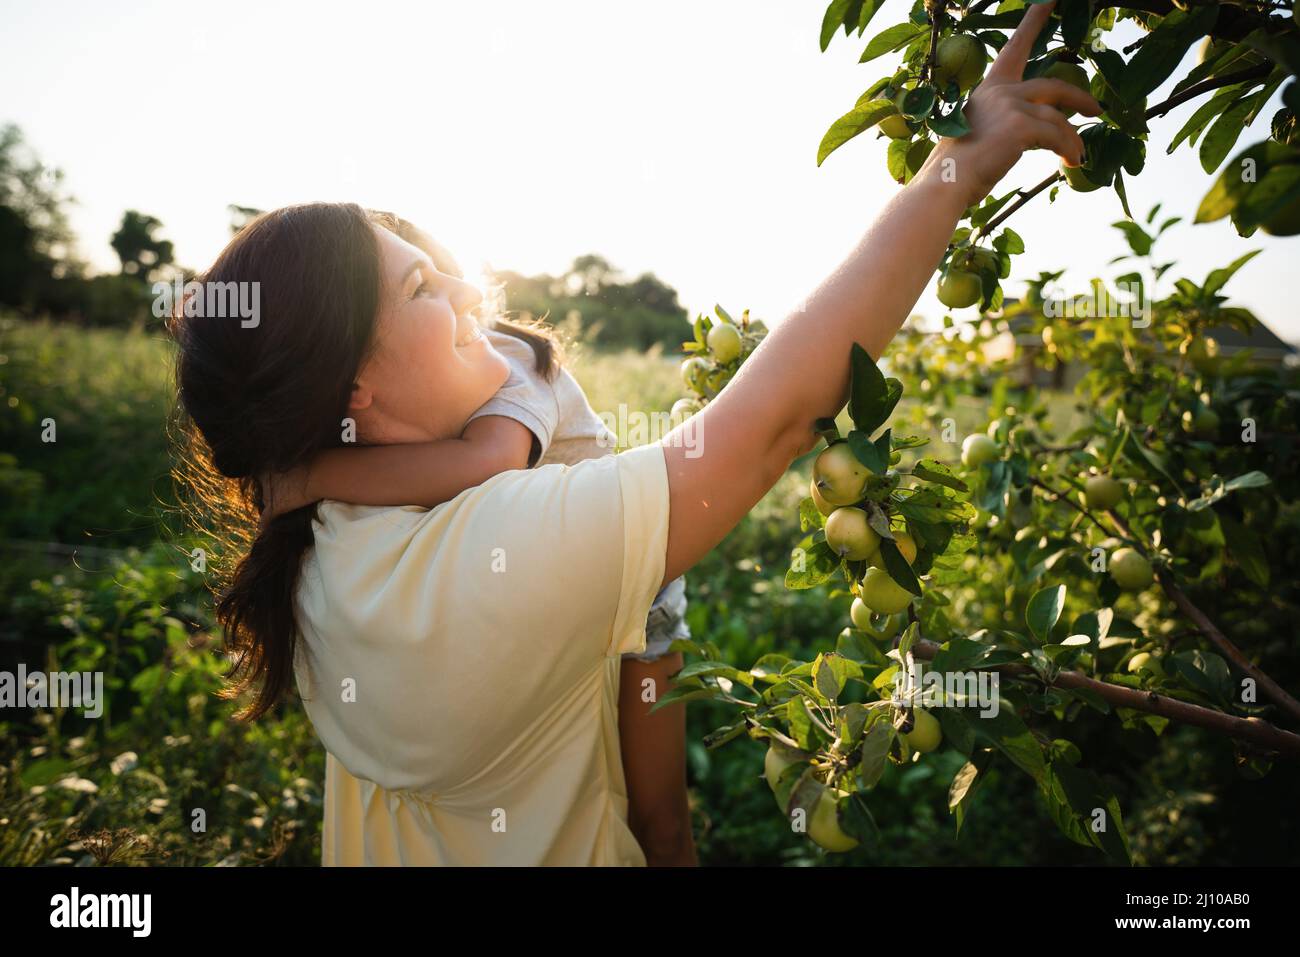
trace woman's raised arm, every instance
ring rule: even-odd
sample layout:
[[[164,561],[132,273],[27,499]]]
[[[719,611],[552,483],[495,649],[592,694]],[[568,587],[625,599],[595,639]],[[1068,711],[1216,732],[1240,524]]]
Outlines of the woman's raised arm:
[[[1058,106],[1094,116],[1103,111],[1090,95],[1063,81],[1045,78],[1021,80],[1028,55],[1054,4],[1030,5],[1019,27],[1005,45],[965,109],[972,131],[959,139],[941,139],[915,177],[893,197],[851,253],[810,296],[802,309],[777,324],[722,392],[704,410],[663,439],[670,492],[670,517],[664,583],[676,578],[711,550],[782,476],[791,462],[816,444],[815,419],[837,415],[848,399],[850,346],[856,342],[877,359],[904,322],[940,260],[964,210],[985,196],[1028,148],[1051,149],[1071,165],[1081,164],[1083,143]],[[681,429],[697,429],[695,443],[681,442]]]

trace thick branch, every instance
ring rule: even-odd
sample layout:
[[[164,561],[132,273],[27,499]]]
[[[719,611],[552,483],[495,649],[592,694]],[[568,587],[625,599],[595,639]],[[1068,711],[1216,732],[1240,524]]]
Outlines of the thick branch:
[[[1166,569],[1158,569],[1157,579],[1165,593],[1175,605],[1201,632],[1204,636],[1242,672],[1253,679],[1269,699],[1281,708],[1295,720],[1300,720],[1300,703],[1272,679],[1249,660],[1241,651],[1190,599],[1178,586]],[[1137,542],[1126,522],[1117,514],[1112,511],[1107,514],[1125,536]]]
[[[1112,705],[1154,714],[1186,724],[1217,732],[1292,759],[1300,759],[1300,735],[1280,729],[1260,719],[1237,717],[1154,693],[1103,682],[1074,671],[1061,671],[1052,683],[1056,688],[1085,690],[1094,693]],[[930,661],[939,650],[940,644],[921,638],[912,645],[915,656]],[[1027,665],[1001,665],[995,670],[1011,674],[1036,674]]]
[[[1256,681],[1266,696],[1290,715],[1293,719],[1300,720],[1300,703],[1263,671],[1259,670],[1190,599],[1178,586],[1167,572],[1162,569],[1157,572],[1157,577],[1165,593],[1202,634],[1241,671]]]
[[[1269,699],[1294,719],[1300,720],[1300,703],[1250,660],[1240,650],[1190,599],[1178,586],[1166,570],[1160,569],[1155,573],[1163,591],[1178,608],[1214,646],[1242,672],[1253,679]],[[1055,499],[1064,501],[1082,514],[1106,534],[1112,533],[1101,521],[1082,505],[1038,479],[1031,478],[1031,483],[1053,494]],[[1124,520],[1112,510],[1106,513],[1123,535],[1149,560],[1144,544],[1137,538]]]

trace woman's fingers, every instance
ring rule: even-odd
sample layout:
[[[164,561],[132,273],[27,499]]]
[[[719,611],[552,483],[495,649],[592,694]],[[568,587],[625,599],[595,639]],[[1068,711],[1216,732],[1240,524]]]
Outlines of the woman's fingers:
[[[984,82],[992,81],[1013,82],[1021,80],[1029,55],[1034,43],[1055,6],[1055,0],[1033,5],[1027,9],[1020,23],[991,65]]]
[[[1104,111],[1099,102],[1088,93],[1069,83],[1059,79],[1047,77],[1040,77],[1023,81],[1019,86],[1019,91],[1026,101],[1046,104],[1065,110],[1072,110],[1092,116],[1099,115]]]
[[[1048,105],[1035,103],[1026,103],[1023,108],[1038,121],[1056,127],[1064,148],[1050,147],[1070,166],[1081,166],[1085,153],[1084,144],[1078,132],[1059,110]]]

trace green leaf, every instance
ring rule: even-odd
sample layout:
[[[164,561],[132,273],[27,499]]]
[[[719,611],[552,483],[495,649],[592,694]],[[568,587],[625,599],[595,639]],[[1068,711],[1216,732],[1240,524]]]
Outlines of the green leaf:
[[[1130,862],[1129,843],[1118,801],[1114,795],[1092,772],[1078,768],[1065,762],[1054,762],[1050,768],[1050,780],[1048,787],[1057,800],[1071,812],[1075,822],[1082,830],[1088,841],[1115,861]],[[1070,831],[1063,826],[1062,830],[1070,836]]]
[[[951,783],[948,794],[948,808],[953,810],[966,799],[974,786],[978,777],[979,769],[973,762],[969,761],[958,770]]]
[[[1239,476],[1228,481],[1224,486],[1224,490],[1229,492],[1241,489],[1260,487],[1270,484],[1270,479],[1265,473],[1258,471],[1253,471]]]
[[[840,567],[841,558],[822,540],[814,543],[803,552],[804,568],[796,572],[794,564],[798,556],[792,556],[792,566],[787,572],[785,578],[785,587],[792,589],[805,589],[819,586],[831,579]]]
[[[1129,220],[1122,220],[1111,225],[1123,232],[1131,250],[1135,256],[1142,257],[1149,255],[1153,244],[1153,238],[1138,224]]]
[[[983,716],[973,724],[977,736],[987,741],[1009,758],[1017,767],[1041,783],[1046,777],[1047,767],[1040,744],[1029,729],[1004,698],[996,715]]]
[[[827,157],[845,143],[871,128],[887,117],[897,113],[897,109],[888,100],[876,99],[857,106],[839,118],[828,128],[818,148],[816,165],[820,166]]]
[[[885,570],[893,581],[909,592],[919,597],[922,593],[919,581],[906,559],[901,553],[893,540],[889,539],[882,539],[879,548],[879,552]]]
[[[943,137],[958,138],[970,132],[971,128],[962,108],[958,106],[945,115],[937,116],[931,116],[926,120],[926,124],[935,134]]]
[[[969,488],[964,481],[957,477],[947,465],[935,459],[927,457],[920,460],[912,468],[912,475],[937,483],[961,492],[969,492]]]
[[[1246,116],[1251,111],[1252,101],[1249,97],[1244,97],[1229,106],[1214,122],[1207,132],[1200,146],[1199,155],[1202,168],[1207,174],[1212,173],[1219,167],[1244,131]]]
[[[1194,222],[1210,222],[1231,215],[1239,233],[1244,235],[1300,197],[1300,155],[1293,149],[1270,139],[1247,147],[1230,161],[1199,205]]]
[[[878,34],[869,42],[858,62],[864,63],[883,55],[901,49],[923,32],[927,32],[926,28],[908,21],[889,27]]]
[[[846,440],[855,457],[875,475],[883,475],[888,469],[889,454],[887,450],[882,452],[878,446],[870,441],[868,434],[855,428],[849,434]]]
[[[810,496],[801,500],[799,509],[800,527],[801,531],[806,532],[812,529],[824,528],[825,517],[820,512]]]
[[[934,710],[940,721],[945,740],[960,753],[970,755],[975,744],[975,730],[961,709],[945,707]]]
[[[878,844],[880,840],[880,833],[865,799],[861,793],[855,792],[840,800],[837,809],[838,821],[847,835],[858,840],[861,846],[868,849]]]
[[[914,524],[918,527],[925,524],[936,525],[946,523],[964,523],[972,521],[978,515],[969,503],[952,498],[950,493],[940,488],[926,487],[902,498],[896,504],[897,510],[906,517],[910,527]]]
[[[1270,579],[1270,567],[1259,536],[1251,532],[1235,519],[1225,515],[1220,515],[1219,520],[1228,550],[1233,560],[1242,571],[1252,582],[1261,587],[1268,587]]]
[[[860,763],[858,767],[858,775],[863,787],[870,789],[878,783],[886,767],[888,754],[894,737],[894,730],[889,721],[876,719],[868,726],[864,734],[860,752]]]
[[[1153,91],[1173,73],[1192,44],[1208,33],[1218,16],[1220,5],[1216,2],[1195,5],[1188,10],[1173,9],[1161,21],[1159,27],[1146,35],[1143,43],[1118,76],[1107,77],[1119,99],[1130,103]]]
[[[902,384],[897,379],[884,377],[873,359],[861,345],[854,342],[851,349],[849,413],[857,429],[869,435],[875,431],[888,420],[902,395]]]
[[[1202,131],[1235,100],[1236,96],[1244,89],[1244,84],[1237,84],[1225,88],[1216,93],[1198,108],[1171,139],[1165,153],[1170,154],[1185,140],[1190,144],[1194,144]]]
[[[849,11],[849,7],[854,4],[854,0],[832,0],[824,15],[820,36],[820,51],[825,52],[838,29],[846,23],[846,15]],[[862,0],[856,0],[858,4]]]
[[[1218,292],[1232,277],[1239,269],[1264,250],[1252,250],[1236,259],[1226,267],[1216,268],[1209,273],[1202,287],[1202,293],[1208,297]]]
[[[1057,623],[1063,610],[1067,586],[1059,585],[1042,589],[1031,597],[1026,610],[1026,621],[1030,629],[1040,641],[1047,642],[1053,629]]]

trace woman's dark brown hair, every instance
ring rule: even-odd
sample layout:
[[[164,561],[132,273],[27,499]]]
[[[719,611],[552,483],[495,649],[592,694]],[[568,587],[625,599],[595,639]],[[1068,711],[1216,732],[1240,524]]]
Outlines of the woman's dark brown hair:
[[[303,557],[313,541],[314,504],[280,516],[259,531],[258,519],[263,503],[259,477],[303,464],[325,449],[342,445],[351,388],[373,345],[383,279],[375,224],[402,234],[403,220],[351,204],[317,204],[288,207],[260,215],[235,236],[208,270],[194,279],[201,284],[257,283],[259,311],[254,325],[239,315],[204,314],[214,298],[199,296],[178,306],[169,326],[178,346],[175,374],[183,431],[177,474],[188,494],[192,521],[219,546],[208,562],[217,579],[216,613],[232,665],[223,697],[233,699],[252,689],[255,697],[236,717],[252,721],[273,707],[292,684],[297,637],[293,606]],[[548,378],[555,355],[549,330],[531,326],[527,329],[498,320],[491,325],[528,341]],[[421,231],[416,231],[444,256],[446,252]]]

